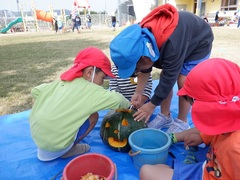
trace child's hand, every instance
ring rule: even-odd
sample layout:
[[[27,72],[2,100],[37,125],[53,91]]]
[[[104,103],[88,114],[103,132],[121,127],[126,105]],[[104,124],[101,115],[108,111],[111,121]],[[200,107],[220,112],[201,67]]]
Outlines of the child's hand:
[[[136,109],[140,108],[141,100],[142,96],[143,95],[135,92],[131,99],[131,103],[134,107]]]
[[[196,133],[192,134],[188,135],[190,136],[185,136],[184,141],[184,145],[185,147],[192,146],[196,146],[203,143],[203,139],[202,141],[200,134],[194,134]]]
[[[145,123],[147,123],[149,121],[150,117],[152,114],[156,106],[154,105],[150,102],[147,103],[143,105],[143,106],[139,108],[137,112],[133,114],[134,119],[135,121],[139,121],[143,119],[145,119]]]

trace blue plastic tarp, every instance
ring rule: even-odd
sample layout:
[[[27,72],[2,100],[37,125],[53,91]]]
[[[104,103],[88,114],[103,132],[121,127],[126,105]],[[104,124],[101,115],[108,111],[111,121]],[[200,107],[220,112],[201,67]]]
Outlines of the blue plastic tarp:
[[[20,179],[29,180],[37,180],[44,179],[42,180],[52,179],[57,174],[62,171],[68,162],[74,158],[63,159],[59,158],[50,162],[43,162],[37,159],[37,149],[31,137],[28,119],[31,110],[30,110],[19,113],[0,116],[0,133],[1,131],[0,140],[0,179],[9,180],[22,180]],[[115,152],[104,145],[100,137],[100,128],[102,120],[108,111],[109,110],[99,111],[99,120],[92,132],[81,142],[87,143],[91,146],[90,153],[99,153],[107,156],[117,165],[117,176],[119,180],[139,180],[139,171],[134,166],[132,158],[127,154],[129,153]],[[182,143],[179,143],[170,147],[171,153],[176,157],[183,158],[184,149]],[[171,107],[171,112],[174,118],[176,117],[178,112],[178,96],[176,95],[177,87],[175,84],[174,89],[174,95]],[[151,121],[156,116],[160,109],[157,107],[151,117]],[[171,155],[169,155],[167,164],[171,165],[173,159]],[[153,83],[153,92],[158,82],[156,79]],[[192,124],[190,114],[189,113],[188,119],[191,126]],[[61,179],[61,174],[55,179]]]

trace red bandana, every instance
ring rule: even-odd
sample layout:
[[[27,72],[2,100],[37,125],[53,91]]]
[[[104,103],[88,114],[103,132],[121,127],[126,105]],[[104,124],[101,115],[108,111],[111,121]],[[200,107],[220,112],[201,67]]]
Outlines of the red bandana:
[[[175,29],[178,23],[179,15],[177,9],[173,6],[169,4],[165,4],[158,7],[153,10],[141,21],[140,25],[144,28],[148,28],[153,34],[155,38],[159,49],[160,49],[162,45],[169,37]]]

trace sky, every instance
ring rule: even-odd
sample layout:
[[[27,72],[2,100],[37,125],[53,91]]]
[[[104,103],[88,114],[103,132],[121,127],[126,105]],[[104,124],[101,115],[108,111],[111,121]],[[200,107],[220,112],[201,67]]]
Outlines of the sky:
[[[72,10],[72,9],[74,1],[75,0],[18,0],[22,5],[24,11],[30,10],[32,6],[32,1],[34,1],[36,9],[47,11],[50,9],[50,4],[52,5],[53,9],[65,9]],[[111,13],[115,11],[117,7],[117,0],[88,0],[89,3],[91,7],[90,6],[90,10],[95,11],[97,12],[106,10],[109,13]],[[0,0],[0,10],[6,10],[17,11],[17,0]]]

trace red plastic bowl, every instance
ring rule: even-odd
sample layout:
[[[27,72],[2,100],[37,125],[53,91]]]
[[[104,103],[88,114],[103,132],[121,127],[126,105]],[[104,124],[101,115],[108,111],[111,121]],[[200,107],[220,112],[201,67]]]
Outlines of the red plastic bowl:
[[[104,155],[95,153],[90,153],[88,154],[80,155],[69,162],[65,167],[63,171],[63,180],[79,180],[84,176],[89,173],[91,173],[95,175],[99,175],[100,177],[104,177],[108,180],[113,180],[114,178],[115,168],[114,164],[111,160],[111,159]]]

